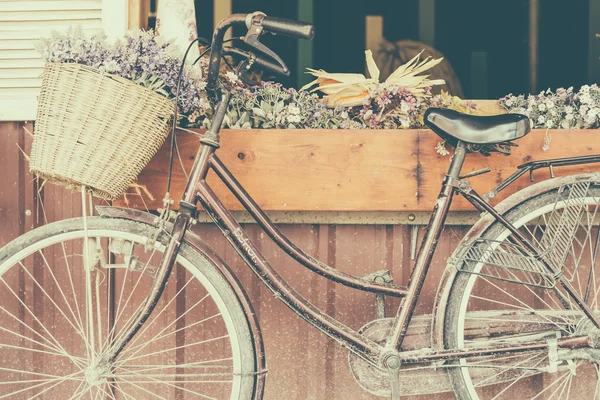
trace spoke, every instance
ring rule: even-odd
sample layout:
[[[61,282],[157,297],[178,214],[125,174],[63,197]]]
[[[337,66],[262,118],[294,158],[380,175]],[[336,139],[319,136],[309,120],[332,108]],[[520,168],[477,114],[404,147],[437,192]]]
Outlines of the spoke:
[[[501,375],[511,369],[520,369],[519,366],[532,360],[540,356],[540,353],[537,353],[528,358],[527,358],[512,366],[498,366],[501,370],[493,375],[492,375],[477,383],[476,387],[485,386],[485,383]],[[484,361],[488,362],[491,360],[487,359]],[[536,367],[540,361],[533,366]],[[492,360],[497,362],[499,360]]]
[[[134,311],[124,323],[122,328],[117,332],[110,335],[107,335],[107,339],[102,349],[103,350],[102,354],[104,355],[109,348],[110,343],[108,339],[118,337],[122,334],[120,333],[127,330],[127,329],[139,314],[144,306],[144,302],[140,302],[140,303]],[[115,326],[112,328],[116,328],[116,324]]]
[[[74,303],[78,318],[78,324],[83,331],[83,320],[80,311],[80,307],[79,303],[77,299],[76,291],[74,286],[73,279],[71,272],[71,268],[68,262],[68,258],[67,256],[64,242],[61,242],[62,249],[70,284],[73,295]]]
[[[115,316],[112,328],[107,335],[106,342],[102,348],[107,348],[109,339],[113,337],[117,324],[121,309],[123,294],[125,290],[125,283],[127,282],[127,278],[129,270],[127,267],[124,272],[124,275],[121,286],[121,290],[119,294],[119,298],[117,303],[117,308],[114,314]],[[130,257],[133,252],[135,246],[132,242]],[[112,268],[112,271],[115,275],[115,281],[116,279],[116,270]]]
[[[207,294],[203,297],[191,307],[187,308],[186,311],[165,327],[153,338],[138,346],[139,348],[129,357],[133,357],[150,344],[151,344],[156,336],[160,335],[167,330],[174,324],[183,317],[194,309],[199,305],[207,298],[210,296]],[[128,351],[134,349],[131,347],[129,347],[123,351],[123,355],[127,353]]]
[[[77,332],[86,343],[89,347],[89,343],[86,336],[85,336],[84,332],[80,331],[66,315],[63,310],[59,307],[43,287],[27,269],[21,262],[19,262],[25,272],[39,288],[41,291],[56,308],[57,310],[74,330]],[[8,286],[4,279],[0,277],[1,280]]]
[[[55,379],[48,379],[41,383],[36,384],[36,385],[20,389],[11,393],[0,396],[0,399],[9,398],[20,393],[23,393],[30,390],[35,389],[53,382],[58,381],[61,383],[67,380],[75,380],[79,381],[79,379],[71,379],[78,374],[82,372],[80,371],[66,376],[55,377],[57,376],[51,376],[51,377]],[[29,374],[42,375],[44,374],[40,374],[31,373]],[[49,376],[51,375],[43,375],[45,376]],[[0,368],[5,370],[4,368]],[[57,385],[53,385],[53,387]]]
[[[95,240],[89,238],[87,228],[86,215],[84,210],[83,220],[84,226],[84,254],[83,258],[84,262],[85,278],[85,287],[86,299],[85,301],[86,325],[88,344],[90,348],[91,358],[92,364],[96,358],[95,343],[95,338],[93,322],[93,302],[91,270],[92,268],[90,257],[90,241]],[[84,192],[84,189],[82,185],[82,196]],[[85,207],[85,201],[84,204],[84,209]]]
[[[81,368],[82,367],[75,362],[83,360],[80,357],[79,360],[78,360],[68,354],[64,354],[37,349],[18,346],[2,343],[0,343],[0,348],[5,348],[20,349],[32,352],[33,353],[50,354],[48,355],[64,357],[70,359],[76,366]]]
[[[47,374],[36,372],[20,370],[9,368],[4,367],[0,367],[0,371],[12,372],[31,375],[45,377],[56,379],[61,379],[65,376],[60,376]],[[78,373],[82,371],[78,371],[77,373]]]
[[[571,392],[571,388],[573,380],[573,374],[570,374],[569,377],[568,382],[569,382],[567,387],[566,388],[567,392],[566,395],[566,399],[568,400],[570,392]]]
[[[184,313],[174,321],[169,324],[168,326],[163,329],[152,338],[143,343],[133,347],[129,348],[131,352],[136,349],[140,349],[135,352],[131,355],[133,356],[135,355],[149,344],[165,338],[185,329],[188,329],[201,324],[212,319],[221,315],[220,313],[219,313],[183,327],[176,330],[163,335],[160,335],[169,328],[187,313],[191,308]]]
[[[128,348],[124,350],[124,353],[131,350],[133,348],[137,348],[134,345],[139,339],[153,324],[172,303],[185,289],[190,282],[192,282],[192,278],[185,283],[185,284],[175,295],[160,311],[157,315],[155,315],[152,321],[146,323],[144,329],[138,333],[131,343],[129,344]],[[165,330],[164,330],[158,333],[160,334]],[[186,310],[186,314],[187,312],[190,310]]]
[[[523,378],[526,374],[524,372],[523,374],[519,374],[521,375],[511,383],[499,393],[495,396],[494,396],[492,400],[496,400],[498,398],[509,389]],[[543,358],[533,365],[536,367],[543,362],[545,358]],[[522,362],[517,364],[517,366],[533,358],[535,358],[536,355],[535,355],[529,359],[525,360]],[[538,352],[537,356],[539,356]]]
[[[22,320],[2,307],[0,305],[0,310],[16,321],[24,327],[25,327],[29,330],[35,335],[39,337],[48,343],[48,347],[54,350],[59,353],[62,353],[64,349],[62,349],[58,343],[54,343],[31,327],[23,322]],[[7,329],[5,328],[0,328],[1,329]],[[58,344],[58,347],[55,346]],[[7,330],[11,332],[13,331]]]
[[[160,336],[161,337],[156,337],[156,336],[148,341],[151,342],[161,340],[167,337],[177,333],[183,330],[192,328],[192,327],[203,324],[204,323],[221,315],[221,313],[216,314],[199,321],[195,322],[180,328],[174,331]],[[144,344],[136,346],[137,347],[142,346],[146,346],[145,342]]]
[[[192,383],[208,384],[219,383],[226,383],[230,384],[233,383],[233,380],[176,380],[178,379],[170,380],[156,379],[161,377],[159,376],[157,377],[148,376],[144,377],[138,377],[142,380],[133,380],[129,379],[128,382],[130,383],[134,383],[143,384],[141,383],[150,384],[155,384],[159,383],[164,384],[171,384],[178,385]],[[177,375],[176,378],[180,378]],[[176,387],[180,388],[179,386]]]
[[[26,340],[33,343],[45,348],[52,350],[52,352],[44,351],[45,353],[55,355],[67,357],[71,359],[74,364],[81,367],[81,365],[78,365],[78,361],[84,363],[85,360],[83,358],[71,355],[67,353],[63,352],[59,349],[37,341],[33,339],[10,330],[0,326],[0,331],[6,332],[15,335],[21,339]],[[31,349],[27,347],[4,344],[5,345],[0,345],[0,347],[7,347],[20,348],[26,350],[37,351],[41,351],[36,349]]]
[[[481,277],[484,281],[501,292],[506,294],[510,298],[521,305],[521,307],[498,301],[477,296],[471,296],[474,298],[479,298],[479,299],[516,308],[530,311],[537,315],[538,315],[557,326],[559,329],[563,329],[553,321],[547,318],[540,314],[539,314],[538,310],[534,309],[516,297],[492,282],[488,279],[484,277]],[[569,322],[563,318],[562,318],[564,322]],[[553,309],[550,310],[559,311]]]
[[[108,390],[108,391],[103,387],[108,384],[105,383],[100,386],[100,390],[106,395],[110,398],[114,400],[116,400],[116,399],[113,393],[112,394],[112,390]]]
[[[60,343],[49,331],[45,326],[29,308],[25,304],[19,296],[18,297],[2,277],[0,279],[13,295],[19,302],[23,308],[23,309],[27,311],[30,315],[43,329],[55,343],[63,353],[69,354]],[[39,335],[33,328],[30,328],[33,332]],[[41,334],[40,337],[44,337]]]
[[[57,382],[51,386],[45,389],[41,392],[32,397],[29,398],[30,400],[38,397],[44,393],[59,385],[63,383],[71,377],[72,375],[71,376],[67,376]],[[80,370],[79,372],[81,372]]]
[[[561,376],[558,380],[560,383],[557,388],[553,391],[548,399],[548,400],[552,399],[557,392],[562,388],[568,377],[570,373],[568,370],[566,373]],[[560,399],[560,395],[559,393],[559,397]]]
[[[162,381],[157,379],[151,378],[151,381],[153,381],[153,383],[159,383],[163,384],[167,386],[173,387],[178,389],[201,397],[206,399],[213,400],[217,400],[216,398],[204,395],[186,388],[177,385],[172,383]],[[124,380],[127,382],[131,384],[136,384],[128,380]],[[145,375],[135,373],[141,377],[145,377]],[[180,382],[180,384],[186,383],[184,382]]]
[[[219,340],[230,337],[228,335],[224,335],[217,337],[213,338],[178,346],[171,348],[154,352],[147,354],[139,356],[134,357],[132,356],[124,360],[120,360],[118,365],[121,366],[127,362],[130,361],[151,356],[173,351],[179,349],[185,348],[210,342]]]
[[[136,370],[136,372],[141,372],[157,370],[175,368],[179,369],[182,368],[232,368],[232,366],[226,365],[207,365],[207,364],[225,361],[231,361],[233,360],[232,356],[227,358],[218,359],[212,360],[206,360],[190,363],[183,364],[161,365],[145,365],[147,364],[139,365],[127,365],[126,368],[130,370],[137,368],[141,368]]]
[[[101,393],[101,388],[98,386],[94,386],[95,390],[96,390],[96,394],[94,396],[94,400],[98,399],[100,397]]]
[[[139,275],[137,280],[134,286],[131,290],[121,310],[121,302],[122,296],[124,289],[128,269],[125,270],[125,276],[123,279],[123,285],[118,304],[117,315],[114,322],[113,328],[107,336],[107,341],[114,334],[119,321],[122,315],[124,314],[126,307],[136,291],[139,284],[141,280],[144,276],[144,272],[148,266],[151,260],[156,252],[156,249],[153,249],[152,253],[143,268],[139,271]],[[127,322],[131,321],[136,314],[134,312]],[[145,303],[142,300],[138,309]],[[133,250],[134,244],[132,244],[132,249],[131,254],[133,254]],[[127,326],[126,322],[123,329]]]
[[[123,382],[131,385],[137,388],[142,390],[147,393],[155,397],[164,400],[168,400],[163,397],[146,389],[143,387],[136,384],[137,383],[130,382],[126,380],[121,379]]]
[[[530,400],[534,400],[538,398],[545,392],[551,388],[555,385],[559,383],[566,375],[566,372],[565,375],[563,375],[555,380],[549,385],[547,386],[540,392],[534,397]],[[553,396],[556,391],[556,390],[551,394],[550,398]],[[557,389],[557,390],[560,389],[560,385]]]
[[[83,332],[83,326],[79,324],[79,322],[64,293],[61,286],[56,278],[54,273],[42,251],[38,249],[38,252],[41,256],[46,266],[46,270],[49,272],[63,299],[75,322],[79,325],[79,329]]]
[[[85,393],[86,389],[85,384],[84,386],[85,381],[83,379],[81,382],[75,390],[73,395],[68,399],[70,400],[74,400],[76,397],[77,396],[82,393]],[[84,389],[79,389],[83,387],[83,388]],[[81,392],[79,391],[81,390]]]
[[[126,392],[125,391],[121,386],[118,381],[115,381],[116,384],[112,384],[111,382],[111,386],[124,395],[126,399],[131,399],[135,400],[135,398],[134,398]]]
[[[95,279],[96,309],[97,321],[98,337],[98,341],[99,349],[103,349],[101,348],[103,342],[102,337],[102,313],[101,306],[100,285],[101,283],[98,276],[101,273],[99,269],[95,269],[95,276],[94,281]]]

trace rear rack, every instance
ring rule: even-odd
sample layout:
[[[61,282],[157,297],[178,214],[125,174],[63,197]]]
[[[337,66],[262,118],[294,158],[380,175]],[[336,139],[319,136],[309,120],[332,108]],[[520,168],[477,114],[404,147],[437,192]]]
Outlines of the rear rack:
[[[545,168],[549,168],[551,177],[554,178],[554,167],[593,163],[597,163],[600,162],[600,155],[595,155],[591,156],[580,156],[547,160],[532,161],[518,166],[516,171],[493,189],[481,196],[487,201],[495,197],[501,191],[514,182],[523,175],[529,172],[531,182],[534,182],[533,172],[538,169]]]
[[[511,235],[502,241],[480,238],[458,250],[457,255],[452,261],[459,271],[505,281],[537,287],[553,288],[558,278],[563,275],[569,281],[573,281],[579,268],[585,261],[580,257],[573,257],[572,251],[574,246],[582,250],[591,245],[592,228],[597,215],[587,213],[588,206],[585,201],[591,182],[583,181],[562,186],[558,191],[563,195],[551,211],[525,227],[531,237],[531,244],[535,250],[530,250],[511,241]],[[584,228],[583,232],[578,233],[580,227]],[[585,233],[584,237],[580,237],[581,233]],[[547,266],[551,266],[553,273]]]
[[[458,271],[504,281],[542,288],[553,288],[555,284],[555,277],[548,271],[540,260],[540,255],[528,255],[526,249],[518,245],[503,241],[483,239],[478,239],[471,245],[467,247],[456,257],[451,261]]]

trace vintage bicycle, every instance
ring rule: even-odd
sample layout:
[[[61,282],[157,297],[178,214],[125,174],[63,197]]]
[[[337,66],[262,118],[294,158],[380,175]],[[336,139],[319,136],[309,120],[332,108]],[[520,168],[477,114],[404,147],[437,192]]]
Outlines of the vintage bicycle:
[[[370,393],[393,398],[440,389],[454,391],[458,399],[600,399],[600,277],[595,268],[600,240],[599,223],[600,175],[594,173],[554,178],[534,184],[493,207],[487,201],[523,175],[540,168],[599,162],[600,156],[576,157],[530,162],[482,197],[465,180],[490,170],[477,171],[461,176],[462,165],[469,152],[509,153],[513,142],[530,132],[528,117],[514,114],[486,117],[463,115],[452,110],[431,109],[424,115],[426,125],[456,148],[406,287],[387,282],[382,272],[367,278],[353,276],[324,264],[297,247],[279,231],[217,156],[220,130],[231,95],[218,84],[219,68],[223,54],[238,58],[238,74],[257,65],[283,75],[290,74],[283,60],[259,41],[262,34],[268,32],[306,39],[314,37],[311,24],[268,17],[258,12],[247,15],[235,14],[218,23],[212,38],[207,89],[217,103],[211,127],[204,135],[178,211],[163,210],[160,216],[127,208],[98,207],[99,216],[85,216],[45,225],[14,240],[0,251],[1,331],[0,398],[259,399],[263,397],[267,367],[260,327],[244,289],[221,257],[190,229],[196,221],[198,202],[256,276],[298,316],[349,350],[349,365],[358,383]],[[387,319],[383,313],[356,332],[312,305],[278,274],[206,182],[209,170],[216,174],[266,233],[285,252],[303,266],[334,282],[378,295],[402,299],[396,315]],[[463,195],[483,215],[454,251],[439,287],[431,317],[412,317],[454,194]],[[232,25],[249,30],[243,39],[253,52],[224,46],[224,34]],[[417,319],[429,323],[420,334],[428,337],[429,348],[411,346],[406,339]],[[435,384],[424,376],[445,379],[446,386]],[[49,307],[56,311],[43,315]]]

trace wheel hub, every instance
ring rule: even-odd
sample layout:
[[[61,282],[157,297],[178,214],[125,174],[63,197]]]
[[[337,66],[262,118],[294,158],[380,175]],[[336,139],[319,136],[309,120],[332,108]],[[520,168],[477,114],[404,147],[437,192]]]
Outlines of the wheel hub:
[[[98,365],[89,365],[85,372],[85,379],[90,386],[99,386],[107,382],[107,380],[109,373],[109,368],[105,365],[102,366]]]

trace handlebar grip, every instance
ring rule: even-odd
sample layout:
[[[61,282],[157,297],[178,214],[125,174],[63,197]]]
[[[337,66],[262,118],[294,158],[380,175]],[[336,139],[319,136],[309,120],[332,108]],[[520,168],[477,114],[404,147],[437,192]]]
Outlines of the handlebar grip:
[[[311,24],[303,22],[280,18],[274,17],[269,17],[265,16],[261,23],[264,29],[271,32],[295,38],[311,40],[314,36],[314,26]]]

